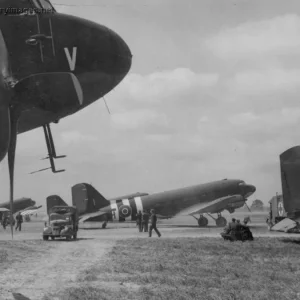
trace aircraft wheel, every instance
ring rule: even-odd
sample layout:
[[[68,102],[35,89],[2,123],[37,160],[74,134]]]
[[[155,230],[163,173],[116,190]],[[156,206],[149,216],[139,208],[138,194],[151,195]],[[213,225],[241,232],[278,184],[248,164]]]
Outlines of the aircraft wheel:
[[[199,227],[206,227],[208,224],[208,219],[204,217],[200,217],[198,220],[198,223]]]
[[[225,227],[227,223],[227,220],[223,217],[219,217],[216,221],[217,228],[218,227]]]
[[[48,240],[49,236],[45,236],[44,234],[43,239],[44,240]]]

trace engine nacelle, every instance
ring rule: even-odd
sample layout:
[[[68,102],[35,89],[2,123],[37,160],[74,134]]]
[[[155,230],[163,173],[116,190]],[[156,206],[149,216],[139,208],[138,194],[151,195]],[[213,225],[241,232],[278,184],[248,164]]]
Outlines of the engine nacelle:
[[[131,216],[132,212],[132,210],[130,206],[126,205],[121,205],[119,208],[119,216],[122,218],[126,218],[130,216]]]

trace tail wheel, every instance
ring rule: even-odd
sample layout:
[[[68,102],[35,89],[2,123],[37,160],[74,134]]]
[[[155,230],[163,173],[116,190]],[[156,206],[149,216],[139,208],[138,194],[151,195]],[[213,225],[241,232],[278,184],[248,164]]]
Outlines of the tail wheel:
[[[198,220],[198,223],[199,227],[206,227],[208,224],[208,219],[204,217],[200,217]]]
[[[227,220],[223,217],[219,217],[218,219],[217,217],[216,223],[217,227],[225,227],[227,223]]]

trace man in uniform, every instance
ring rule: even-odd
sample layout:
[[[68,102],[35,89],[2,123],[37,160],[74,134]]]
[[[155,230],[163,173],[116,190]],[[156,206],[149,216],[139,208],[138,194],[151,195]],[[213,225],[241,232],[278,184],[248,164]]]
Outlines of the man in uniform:
[[[136,224],[137,224],[139,231],[140,232],[142,232],[142,214],[140,210],[139,210],[137,214]]]
[[[228,225],[229,230],[232,231],[236,231],[237,227],[236,219],[234,218],[232,218],[232,223],[231,221]]]
[[[21,213],[20,211],[16,217],[17,225],[15,229],[16,231],[19,227],[19,231],[21,231],[21,226],[23,222],[23,215],[22,217]]]
[[[147,232],[148,232],[148,227],[149,219],[150,215],[148,214],[147,210],[145,210],[143,211],[142,220],[142,231]]]
[[[151,214],[150,218],[151,222],[149,233],[149,237],[151,237],[152,233],[153,228],[154,229],[158,236],[159,237],[161,237],[161,235],[156,226],[157,221],[157,217],[155,213],[155,210],[153,209],[151,210]]]

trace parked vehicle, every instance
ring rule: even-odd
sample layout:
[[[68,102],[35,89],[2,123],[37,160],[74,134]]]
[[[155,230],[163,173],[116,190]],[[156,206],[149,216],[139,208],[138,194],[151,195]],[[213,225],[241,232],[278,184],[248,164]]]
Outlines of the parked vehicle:
[[[68,240],[74,239],[75,240],[77,239],[78,225],[78,214],[77,210],[75,206],[53,206],[49,211],[49,221],[45,223],[45,227],[43,231],[43,239],[48,240],[50,236],[52,239],[65,237]]]

